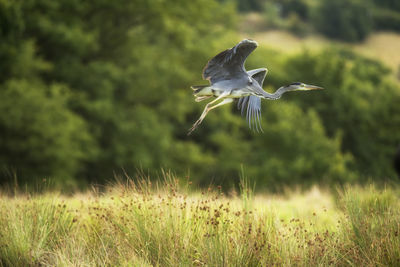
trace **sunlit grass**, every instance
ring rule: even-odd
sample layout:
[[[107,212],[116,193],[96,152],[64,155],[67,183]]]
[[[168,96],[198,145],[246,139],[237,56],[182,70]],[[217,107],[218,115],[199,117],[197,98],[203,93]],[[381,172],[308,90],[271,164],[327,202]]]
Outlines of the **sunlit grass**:
[[[288,32],[279,30],[272,30],[268,31],[248,34],[246,33],[242,34],[244,38],[251,38],[256,40],[260,43],[279,50],[286,53],[298,53],[305,49],[314,50],[320,50],[334,45],[351,49],[365,56],[382,62],[393,70],[395,75],[398,74],[400,63],[400,55],[397,51],[400,44],[400,34],[396,33],[384,32],[373,33],[363,42],[355,44],[352,44],[331,40],[319,35],[313,34],[303,38],[298,37]]]
[[[69,197],[51,194],[34,196],[22,195],[10,197],[3,194],[0,199],[0,266],[26,266],[30,265],[65,266],[210,266],[355,266],[394,266],[400,264],[400,203],[397,189],[378,190],[373,187],[350,187],[333,194],[315,187],[306,193],[290,192],[280,195],[253,195],[250,187],[242,188],[241,195],[227,197],[218,186],[200,191],[192,190],[187,182],[183,185],[170,176],[163,184],[154,185],[148,181],[120,183],[108,188],[104,193],[93,193],[79,194]]]
[[[371,34],[366,41],[353,47],[358,52],[364,55],[372,58],[376,58],[380,60],[393,69],[395,74],[399,77],[400,65],[400,53],[398,53],[398,49],[400,46],[400,34],[392,32],[379,32]]]

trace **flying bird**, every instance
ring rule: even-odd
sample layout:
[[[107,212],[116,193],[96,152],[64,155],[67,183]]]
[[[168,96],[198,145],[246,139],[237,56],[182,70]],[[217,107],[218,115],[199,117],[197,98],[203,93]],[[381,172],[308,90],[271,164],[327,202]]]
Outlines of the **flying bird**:
[[[306,91],[310,90],[323,89],[322,87],[297,82],[281,87],[272,94],[265,91],[261,88],[268,71],[266,68],[262,68],[246,71],[244,64],[248,56],[255,50],[258,45],[256,41],[248,39],[244,39],[235,46],[222,52],[210,59],[203,70],[202,77],[211,83],[207,85],[190,86],[194,91],[195,101],[197,102],[214,97],[216,98],[206,105],[200,117],[189,130],[188,136],[199,126],[206,116],[209,111],[218,107],[232,102],[236,99],[239,99],[238,106],[242,114],[246,113],[246,118],[250,128],[258,131],[262,131],[261,124],[261,99],[278,100],[285,92],[292,91]]]

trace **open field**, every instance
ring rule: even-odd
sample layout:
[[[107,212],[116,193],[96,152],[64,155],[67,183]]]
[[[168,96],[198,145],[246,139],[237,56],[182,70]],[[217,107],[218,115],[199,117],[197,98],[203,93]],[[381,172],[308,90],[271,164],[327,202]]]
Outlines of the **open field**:
[[[322,49],[334,45],[352,49],[360,54],[373,59],[379,60],[392,69],[395,75],[397,76],[400,68],[400,53],[398,52],[400,45],[400,34],[392,32],[377,32],[373,33],[363,42],[354,44],[337,41],[326,38],[322,35],[314,34],[308,35],[304,37],[299,37],[289,32],[281,30],[262,30],[263,26],[262,17],[256,13],[251,13],[242,19],[241,34],[243,38],[251,38],[263,44],[287,53],[295,53],[300,52],[304,49],[315,50]]]
[[[329,40],[321,36],[313,35],[304,38],[300,38],[287,32],[275,30],[261,33],[257,33],[250,37],[259,41],[259,42],[281,50],[285,52],[299,52],[303,49],[311,49],[309,50],[320,49],[333,45],[341,46],[353,49],[355,51],[365,56],[382,61],[395,72],[397,71],[400,65],[400,53],[397,51],[400,46],[400,35],[395,33],[385,32],[373,33],[365,42],[358,44],[346,44],[341,42]]]
[[[227,196],[216,187],[202,192],[188,189],[189,185],[179,186],[176,180],[171,179],[163,185],[155,186],[147,182],[122,184],[108,188],[105,193],[93,193],[78,194],[69,197],[52,194],[34,196],[22,195],[10,197],[3,194],[0,199],[0,266],[211,266],[398,266],[400,262],[400,205],[398,189],[379,190],[372,187],[352,187],[332,193],[316,188],[304,193],[293,192],[283,195],[253,195],[245,185],[242,194]]]

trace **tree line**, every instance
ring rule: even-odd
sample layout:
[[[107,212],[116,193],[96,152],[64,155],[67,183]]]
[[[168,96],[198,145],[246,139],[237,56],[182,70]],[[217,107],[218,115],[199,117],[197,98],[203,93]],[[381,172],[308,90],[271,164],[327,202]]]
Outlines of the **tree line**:
[[[187,1],[149,1],[145,0],[115,1],[92,0],[88,2],[65,0],[0,0],[0,184],[19,182],[31,184],[49,178],[54,179],[56,184],[68,188],[81,187],[91,183],[105,183],[117,175],[133,175],[139,171],[158,177],[163,169],[168,169],[201,185],[215,184],[232,185],[237,182],[242,171],[259,185],[272,190],[288,185],[364,181],[370,177],[382,180],[394,175],[390,161],[399,138],[395,134],[400,122],[399,87],[389,77],[389,70],[380,63],[359,56],[351,52],[333,48],[322,52],[305,52],[291,57],[262,46],[248,59],[248,69],[266,66],[270,69],[264,88],[270,91],[296,80],[325,87],[323,92],[304,94],[293,93],[276,102],[263,102],[263,134],[252,133],[234,106],[213,111],[191,137],[186,136],[187,130],[200,114],[203,105],[194,102],[190,85],[201,83],[201,71],[209,58],[240,40],[235,32],[237,20],[236,6],[232,3],[209,0]]]
[[[330,38],[353,42],[361,41],[367,37],[371,32],[379,30],[400,31],[400,2],[395,0],[337,0],[333,1],[327,0],[254,0],[234,0],[238,11],[243,12],[256,11],[264,14],[269,27],[275,27],[287,29],[299,35],[304,35],[311,32],[318,32]]]

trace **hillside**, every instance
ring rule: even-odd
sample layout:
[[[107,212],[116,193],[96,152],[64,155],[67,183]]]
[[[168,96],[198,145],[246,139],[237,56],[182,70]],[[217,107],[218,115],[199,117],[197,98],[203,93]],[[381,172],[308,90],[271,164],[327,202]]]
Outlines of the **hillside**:
[[[333,45],[352,49],[364,56],[381,61],[392,69],[395,76],[400,76],[400,53],[398,52],[400,45],[400,34],[393,32],[378,32],[372,33],[364,42],[352,44],[330,39],[318,34],[311,34],[304,37],[297,36],[287,31],[277,29],[271,30],[265,30],[262,17],[256,13],[251,13],[242,17],[240,25],[240,30],[242,38],[250,38],[256,40],[262,45],[266,45],[287,53],[294,53],[299,52],[304,49],[319,50]]]

